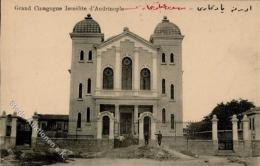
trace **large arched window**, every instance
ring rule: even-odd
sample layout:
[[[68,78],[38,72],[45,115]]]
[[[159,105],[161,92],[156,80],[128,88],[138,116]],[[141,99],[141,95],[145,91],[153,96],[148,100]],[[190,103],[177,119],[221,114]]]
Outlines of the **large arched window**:
[[[150,70],[146,68],[145,68],[141,70],[140,75],[141,75],[140,78],[140,89],[143,90],[150,90]]]
[[[165,94],[166,90],[165,89],[165,79],[162,79],[162,94]]]
[[[92,61],[92,51],[89,51],[88,56],[88,60],[91,61]]]
[[[170,55],[170,62],[173,63],[174,63],[174,54],[172,52]]]
[[[165,53],[162,53],[162,58],[161,56],[162,60],[161,58],[162,62],[162,63],[166,63],[166,60]]]
[[[86,116],[86,121],[89,122],[90,122],[90,108],[88,106]]]
[[[77,120],[77,128],[81,128],[81,113],[78,113]]]
[[[103,74],[103,89],[113,89],[113,70],[110,68],[108,67],[104,69]]]
[[[131,90],[132,88],[132,60],[130,58],[126,57],[122,60],[122,89],[127,90]]]
[[[169,89],[171,89],[170,94],[170,98],[173,99],[174,99],[174,86],[175,85],[171,84],[171,88]]]
[[[91,79],[88,79],[87,84],[87,93],[91,93]]]
[[[79,88],[78,91],[79,89],[78,94],[78,98],[82,98],[82,83],[79,84]]]
[[[80,53],[80,61],[83,61],[84,59],[84,51],[81,50]]]
[[[166,121],[166,112],[164,108],[162,110],[162,123],[165,123]]]

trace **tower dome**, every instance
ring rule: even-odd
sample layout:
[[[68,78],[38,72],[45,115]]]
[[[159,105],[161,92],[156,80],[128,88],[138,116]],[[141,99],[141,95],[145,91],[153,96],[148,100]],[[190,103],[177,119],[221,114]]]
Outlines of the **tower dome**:
[[[94,20],[93,19],[89,13],[86,18],[85,16],[85,19],[79,22],[75,25],[73,29],[73,33],[101,33],[101,30],[99,24]]]
[[[154,31],[154,36],[158,37],[171,36],[180,36],[181,34],[181,32],[178,26],[168,20],[166,16],[164,16],[163,20],[157,25]]]

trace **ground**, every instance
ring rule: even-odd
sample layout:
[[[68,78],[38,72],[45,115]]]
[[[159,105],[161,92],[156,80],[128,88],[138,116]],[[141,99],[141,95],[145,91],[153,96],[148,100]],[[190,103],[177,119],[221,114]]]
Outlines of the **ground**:
[[[198,156],[194,157],[188,156],[176,151],[170,149],[166,146],[158,148],[159,147],[149,147],[131,146],[126,148],[119,148],[111,150],[106,152],[100,153],[95,156],[98,158],[91,158],[87,159],[77,158],[71,160],[65,165],[70,166],[82,166],[86,165],[86,163],[90,166],[141,166],[145,165],[154,166],[173,166],[171,165],[180,166],[230,166],[258,166],[260,162],[260,157],[250,158],[227,157],[213,156]],[[58,163],[54,166],[59,166],[64,165],[64,163]]]
[[[66,162],[62,162],[57,160],[58,163],[53,162],[52,166],[60,166],[64,165],[71,166],[83,166],[87,164],[89,166],[141,166],[145,165],[150,166],[191,166],[189,165],[196,166],[256,166],[260,165],[260,157],[251,157],[245,158],[233,156],[201,156],[194,154],[190,152],[183,152],[181,153],[172,149],[167,146],[158,147],[150,146],[140,146],[137,145],[124,148],[117,148],[96,153],[77,153],[69,152],[70,156],[67,154],[70,158]],[[52,156],[47,152],[47,156],[43,156],[40,152],[35,153],[30,150],[21,154],[23,160],[15,160],[14,159],[13,155],[11,155],[1,159],[0,164],[4,166],[14,165],[18,165],[22,163],[26,165],[38,166],[48,162]],[[29,160],[24,160],[24,159],[28,158],[29,154]]]

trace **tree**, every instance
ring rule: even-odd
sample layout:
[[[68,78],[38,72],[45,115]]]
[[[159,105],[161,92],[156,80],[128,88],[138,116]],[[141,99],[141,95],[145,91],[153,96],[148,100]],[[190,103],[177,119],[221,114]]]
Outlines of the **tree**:
[[[232,101],[225,103],[222,102],[215,107],[211,112],[210,114],[204,117],[201,121],[193,123],[187,126],[187,130],[190,131],[200,132],[201,131],[211,131],[211,120],[214,114],[215,115],[216,115],[219,120],[218,123],[218,129],[221,130],[228,130],[232,129],[232,125],[231,120],[233,114],[237,115],[238,120],[241,121],[243,117],[243,113],[248,110],[255,107],[255,105],[247,100],[242,99],[236,100],[233,99]]]

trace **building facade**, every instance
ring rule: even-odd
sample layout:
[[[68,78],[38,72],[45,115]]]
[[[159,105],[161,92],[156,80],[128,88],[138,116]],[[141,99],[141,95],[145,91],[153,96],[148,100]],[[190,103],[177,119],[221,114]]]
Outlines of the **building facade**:
[[[85,19],[77,23],[70,34],[72,41],[72,57],[70,73],[70,95],[69,128],[69,135],[71,136],[95,138],[99,139],[106,138],[113,139],[120,136],[132,136],[142,140],[144,137],[144,133],[148,133],[151,139],[156,139],[156,133],[161,132],[163,136],[183,136],[183,131],[182,120],[183,119],[182,92],[182,44],[183,36],[179,28],[165,17],[155,28],[154,33],[150,36],[150,41],[146,40],[132,32],[126,26],[121,33],[104,40],[104,36],[98,23],[89,14]]]

